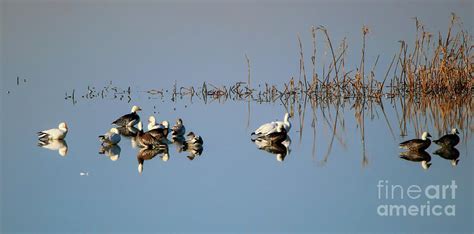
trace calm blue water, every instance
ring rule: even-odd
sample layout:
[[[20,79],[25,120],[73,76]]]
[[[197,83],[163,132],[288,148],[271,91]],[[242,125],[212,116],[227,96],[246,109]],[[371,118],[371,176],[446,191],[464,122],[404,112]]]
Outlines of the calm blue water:
[[[359,61],[360,29],[363,24],[370,25],[368,61],[373,61],[381,53],[379,74],[383,74],[398,47],[397,40],[414,38],[414,23],[410,17],[419,16],[432,31],[445,30],[451,10],[460,15],[467,30],[472,31],[472,2],[442,3],[343,3],[333,4],[317,2],[265,4],[237,3],[219,4],[213,3],[197,4],[146,2],[139,3],[85,2],[34,3],[26,1],[1,2],[2,83],[1,88],[1,232],[98,232],[245,231],[292,232],[341,231],[473,232],[473,198],[472,119],[466,120],[463,126],[448,126],[441,133],[429,114],[419,120],[436,138],[451,127],[459,127],[463,141],[457,147],[460,153],[458,166],[432,153],[438,148],[430,146],[431,167],[425,171],[419,163],[399,159],[398,142],[418,136],[412,118],[408,124],[407,137],[400,137],[398,110],[387,100],[383,100],[387,121],[378,105],[365,111],[365,158],[358,125],[351,102],[340,109],[336,135],[330,155],[324,159],[331,141],[336,112],[335,107],[315,110],[316,124],[312,129],[313,113],[308,104],[303,123],[296,110],[292,120],[290,152],[281,163],[273,154],[258,149],[250,140],[250,133],[262,123],[282,118],[287,109],[279,102],[268,104],[249,103],[243,101],[209,102],[184,98],[172,103],[169,91],[163,99],[145,93],[149,89],[170,90],[175,81],[182,86],[201,85],[204,81],[224,86],[248,78],[244,53],[251,58],[252,80],[255,84],[286,82],[290,76],[298,77],[298,49],[296,34],[300,32],[309,54],[311,39],[309,31],[311,25],[325,25],[337,41],[347,36],[350,47],[349,61]],[[120,157],[115,161],[98,153],[101,146],[96,137],[111,128],[110,123],[121,115],[129,112],[132,105],[142,106],[141,118],[145,121],[149,115],[172,122],[181,116],[187,129],[204,137],[204,152],[192,161],[170,144],[170,159],[165,162],[158,156],[145,162],[143,174],[138,173],[137,149],[132,148],[130,139],[122,139]],[[444,199],[409,198],[378,199],[380,180],[406,189],[410,186],[450,185],[454,179],[457,186],[455,196]],[[455,206],[455,216],[379,216],[379,205],[426,205],[428,200],[430,205]],[[67,121],[70,130],[66,139],[68,151],[66,156],[37,146],[36,131],[54,127],[61,121]],[[131,101],[110,98],[82,99],[88,85],[100,89],[110,83],[124,89],[131,87]],[[77,104],[65,98],[74,88],[76,92]],[[300,139],[300,125],[305,125]]]

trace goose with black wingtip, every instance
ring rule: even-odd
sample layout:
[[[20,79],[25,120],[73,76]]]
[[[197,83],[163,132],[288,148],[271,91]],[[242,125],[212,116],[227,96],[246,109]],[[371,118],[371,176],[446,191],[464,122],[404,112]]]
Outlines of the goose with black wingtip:
[[[262,125],[253,132],[252,131],[251,135],[262,136],[268,135],[275,132],[281,132],[283,128],[287,133],[290,131],[291,127],[291,122],[289,121],[290,117],[289,113],[285,113],[284,120],[282,121],[276,121],[268,123]]]
[[[58,128],[55,128],[41,131],[37,133],[38,137],[40,141],[55,140],[60,140],[65,139],[66,136],[68,132],[68,127],[66,123],[65,122],[61,122],[58,126]]]
[[[138,114],[136,113],[139,111],[141,111],[141,108],[135,105],[134,105],[131,110],[131,113],[124,115],[119,118],[113,122],[111,123],[113,124],[120,127],[128,126],[129,127],[133,126],[139,122],[140,120],[140,118]]]
[[[103,135],[101,135],[100,134],[99,139],[102,143],[102,145],[114,145],[118,144],[121,140],[121,136],[118,129],[116,128],[111,128],[108,132]]]

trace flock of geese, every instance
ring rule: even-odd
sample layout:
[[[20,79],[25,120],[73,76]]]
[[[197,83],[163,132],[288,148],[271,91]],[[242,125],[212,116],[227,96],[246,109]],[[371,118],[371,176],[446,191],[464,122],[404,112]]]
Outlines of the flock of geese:
[[[420,139],[414,139],[403,142],[399,144],[400,148],[408,150],[400,153],[400,158],[415,162],[420,162],[423,169],[428,169],[431,165],[431,158],[430,154],[425,150],[429,148],[431,144],[430,137],[433,137],[427,132],[423,132]],[[445,159],[450,161],[452,166],[456,166],[459,162],[459,158],[460,152],[454,147],[460,142],[459,133],[457,129],[453,128],[451,132],[441,137],[437,140],[432,141],[441,147],[433,153],[440,156]]]
[[[182,119],[178,118],[174,126],[169,127],[169,122],[165,120],[158,124],[154,116],[148,118],[147,132],[143,129],[143,125],[137,112],[141,111],[141,107],[133,106],[130,113],[124,115],[112,122],[115,126],[104,134],[99,136],[101,144],[100,154],[106,154],[113,161],[118,160],[121,150],[118,145],[123,137],[130,138],[132,143],[132,148],[140,148],[137,156],[139,173],[143,173],[143,165],[145,160],[149,160],[160,154],[163,161],[168,161],[169,157],[169,144],[175,144],[178,152],[189,152],[188,159],[192,160],[197,156],[201,155],[203,150],[203,138],[191,131],[187,134]],[[282,121],[275,121],[263,124],[251,133],[251,139],[256,145],[258,149],[264,150],[275,155],[278,161],[283,161],[286,155],[290,153],[291,140],[288,134],[291,128],[290,114],[286,113]],[[430,135],[428,132],[424,132],[420,139],[414,139],[402,142],[398,145],[407,151],[400,153],[400,157],[404,159],[417,162],[421,162],[422,168],[427,169],[431,166],[431,157],[426,151],[431,144]],[[66,156],[68,147],[64,139],[68,132],[68,128],[67,123],[63,122],[56,128],[38,132],[39,146],[52,150],[57,150],[61,156]],[[433,142],[442,147],[433,153],[449,160],[454,167],[459,163],[459,152],[455,147],[460,141],[458,130],[454,128],[450,133],[441,137]],[[171,140],[167,139],[171,132]]]
[[[137,112],[141,111],[141,107],[133,106],[130,113],[122,116],[111,123],[115,126],[105,133],[99,136],[101,147],[98,153],[107,155],[112,161],[116,161],[120,156],[121,149],[119,145],[121,141],[122,137],[129,138],[133,148],[140,148],[137,155],[138,165],[138,170],[140,174],[143,172],[143,165],[145,160],[150,160],[159,154],[163,161],[169,161],[169,144],[175,144],[178,152],[189,152],[187,157],[190,161],[202,154],[204,143],[202,137],[192,132],[186,133],[186,129],[183,123],[182,119],[178,118],[175,125],[170,128],[167,120],[157,123],[154,115],[148,118],[147,132],[143,129],[143,125]],[[68,132],[68,128],[66,123],[62,122],[55,128],[38,132],[39,146],[52,150],[57,150],[61,156],[67,155],[67,146],[65,139]],[[167,139],[171,135],[171,140]]]

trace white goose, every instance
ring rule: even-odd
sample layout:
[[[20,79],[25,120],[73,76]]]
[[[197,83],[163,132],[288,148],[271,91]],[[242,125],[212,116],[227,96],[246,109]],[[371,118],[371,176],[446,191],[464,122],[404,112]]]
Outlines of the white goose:
[[[118,144],[121,140],[121,137],[119,132],[117,128],[111,128],[108,132],[103,135],[100,135],[99,138],[103,145],[114,145]]]
[[[150,116],[148,119],[148,123],[147,127],[148,131],[152,130],[158,127],[158,125],[156,125],[156,120],[154,116]]]
[[[268,135],[272,133],[286,131],[287,134],[291,128],[291,124],[289,120],[290,116],[289,117],[289,113],[285,113],[284,120],[282,121],[276,121],[268,123],[262,125],[254,131],[251,135],[264,136]]]
[[[39,140],[43,141],[52,140],[61,140],[65,138],[67,134],[68,130],[67,124],[65,122],[61,122],[58,127],[59,128],[55,128],[38,132],[38,136]]]

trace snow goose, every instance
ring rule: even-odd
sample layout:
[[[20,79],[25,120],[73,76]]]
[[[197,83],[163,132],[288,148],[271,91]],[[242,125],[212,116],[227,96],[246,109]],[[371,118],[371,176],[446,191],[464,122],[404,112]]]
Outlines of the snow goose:
[[[138,130],[139,130],[136,137],[136,142],[137,140],[138,145],[144,148],[153,148],[158,145],[161,144],[161,141],[152,136],[149,132],[143,132],[141,120],[138,123]]]
[[[147,127],[148,131],[152,130],[158,127],[159,125],[156,124],[156,120],[154,116],[150,116],[148,119],[148,123]]]
[[[415,162],[420,162],[423,169],[427,170],[431,165],[430,160],[431,162],[431,157],[426,151],[422,150],[414,150],[416,151],[411,150],[409,151],[408,151],[400,153],[400,158],[410,161]]]
[[[284,128],[287,134],[291,128],[291,124],[289,120],[290,116],[289,113],[285,113],[284,120],[282,121],[276,121],[268,123],[262,125],[254,131],[251,135],[264,136],[275,132],[279,132],[283,130]]]
[[[399,147],[405,149],[412,150],[426,150],[431,144],[431,140],[428,138],[432,136],[427,132],[424,132],[421,137],[421,139],[414,139],[406,141],[403,142],[399,144]]]
[[[459,136],[456,134],[459,134],[458,130],[455,128],[454,127],[451,131],[451,133],[443,136],[437,140],[432,141],[434,142],[434,143],[443,147],[452,147],[458,144],[460,140]]]
[[[65,122],[61,122],[58,127],[59,128],[55,128],[38,132],[38,136],[39,140],[43,141],[50,140],[61,140],[65,138],[67,134],[68,130],[68,127],[66,123]]]
[[[173,137],[176,136],[183,136],[185,133],[185,127],[181,118],[179,118],[176,120],[176,124],[171,129]]]
[[[46,149],[54,151],[58,151],[59,155],[64,157],[65,156],[67,155],[68,151],[68,146],[65,140],[48,140],[46,141],[40,141],[38,142],[38,146],[39,146]]]
[[[453,147],[442,147],[440,148],[433,153],[447,160],[450,160],[452,166],[457,166],[457,165],[459,161],[460,152],[455,148]]]
[[[114,145],[118,144],[121,140],[121,137],[117,128],[111,128],[108,132],[103,135],[101,135],[100,134],[99,139],[102,143],[102,145]]]
[[[139,111],[141,111],[141,108],[137,106],[133,106],[131,110],[131,113],[124,115],[113,122],[112,124],[122,127],[125,126],[133,126],[139,122],[140,120],[140,118],[138,114],[136,113]]]

